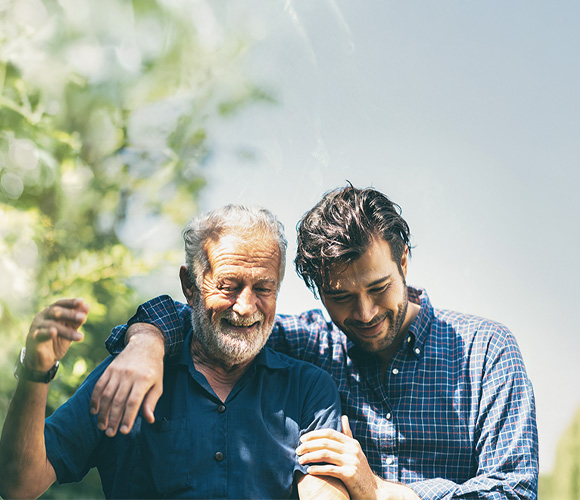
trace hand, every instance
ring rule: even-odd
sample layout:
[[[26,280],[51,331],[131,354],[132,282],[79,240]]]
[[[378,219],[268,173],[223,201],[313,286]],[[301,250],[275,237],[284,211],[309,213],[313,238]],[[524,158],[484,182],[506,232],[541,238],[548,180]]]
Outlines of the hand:
[[[324,462],[328,465],[313,465],[307,469],[308,474],[330,476],[341,480],[348,490],[352,499],[371,499],[398,500],[409,499],[419,500],[418,496],[409,488],[401,484],[388,482],[380,478],[373,473],[359,442],[354,439],[348,422],[348,416],[342,415],[342,434],[331,429],[316,430],[305,434],[300,438],[302,443],[296,450],[301,464]]]
[[[29,368],[41,371],[48,371],[59,360],[65,355],[72,341],[79,341],[83,340],[83,334],[77,330],[86,320],[89,308],[82,298],[60,300],[51,305],[35,316],[29,330],[26,342],[27,349],[25,361]]]
[[[106,436],[113,437],[116,433],[120,425],[120,432],[127,435],[132,428],[140,407],[143,402],[143,416],[148,423],[154,423],[154,409],[163,391],[163,371],[164,343],[163,338],[158,329],[151,325],[143,323],[133,324],[129,329],[130,339],[125,348],[107,368],[95,386],[91,400],[91,413],[98,414],[98,428],[106,431]]]

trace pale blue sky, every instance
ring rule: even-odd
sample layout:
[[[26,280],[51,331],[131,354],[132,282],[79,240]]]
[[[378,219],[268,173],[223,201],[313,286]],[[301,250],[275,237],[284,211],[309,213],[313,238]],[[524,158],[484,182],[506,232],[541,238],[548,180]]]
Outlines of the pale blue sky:
[[[251,80],[274,93],[279,105],[258,104],[232,119],[208,123],[213,154],[205,168],[209,182],[200,207],[207,210],[228,202],[261,204],[276,212],[285,224],[290,242],[287,277],[279,301],[279,312],[295,312],[319,306],[293,272],[296,221],[328,190],[350,181],[357,187],[375,186],[400,204],[413,233],[414,249],[408,282],[426,288],[435,306],[486,316],[505,323],[517,337],[536,391],[542,471],[551,470],[557,439],[580,404],[580,365],[575,358],[580,349],[580,333],[574,317],[578,301],[580,227],[578,223],[580,190],[580,3],[571,1],[542,2],[534,1],[326,1],[256,0],[245,2],[196,3],[207,24],[254,40],[240,63]],[[206,43],[220,45],[214,28]],[[177,286],[176,274],[168,279]]]

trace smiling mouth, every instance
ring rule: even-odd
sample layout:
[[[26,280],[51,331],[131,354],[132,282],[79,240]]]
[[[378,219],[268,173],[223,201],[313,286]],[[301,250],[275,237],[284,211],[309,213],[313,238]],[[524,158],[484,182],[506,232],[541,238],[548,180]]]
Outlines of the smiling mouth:
[[[379,321],[371,325],[363,324],[353,324],[349,325],[351,329],[361,336],[371,338],[369,337],[374,337],[380,334],[383,330],[384,323],[386,319],[385,317]]]
[[[226,319],[221,320],[229,327],[231,327],[239,329],[250,329],[259,324],[259,322],[258,321],[250,323],[233,322]]]

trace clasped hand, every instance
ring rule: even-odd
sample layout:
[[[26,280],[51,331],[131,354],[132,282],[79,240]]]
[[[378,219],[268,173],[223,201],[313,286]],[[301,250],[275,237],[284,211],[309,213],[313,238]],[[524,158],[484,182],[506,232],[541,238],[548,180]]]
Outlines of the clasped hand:
[[[323,476],[329,476],[342,480],[349,492],[352,499],[370,499],[377,498],[378,485],[377,480],[381,481],[372,471],[359,442],[354,438],[350,428],[347,415],[342,415],[342,433],[332,429],[321,429],[304,434],[301,438],[301,444],[296,450],[301,464],[326,463],[322,465],[312,465],[308,467],[307,472],[312,475]]]

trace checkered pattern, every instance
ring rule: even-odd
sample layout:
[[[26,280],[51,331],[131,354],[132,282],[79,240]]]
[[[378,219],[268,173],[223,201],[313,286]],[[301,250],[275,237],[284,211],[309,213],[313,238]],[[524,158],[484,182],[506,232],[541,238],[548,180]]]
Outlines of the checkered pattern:
[[[515,338],[503,325],[481,318],[433,308],[425,291],[409,287],[409,299],[421,305],[420,313],[411,326],[404,344],[394,356],[382,381],[380,363],[376,357],[360,351],[333,324],[326,321],[320,311],[309,311],[298,316],[279,315],[269,342],[270,346],[326,369],[333,377],[339,389],[344,413],[348,415],[354,436],[361,444],[372,469],[384,479],[408,484],[422,499],[480,498],[493,499],[537,499],[538,445],[533,391]],[[168,355],[176,353],[190,325],[190,309],[166,296],[161,296],[141,306],[130,322],[143,321],[152,323],[166,332]],[[112,352],[122,349],[125,327],[116,327],[107,341],[107,348]]]

